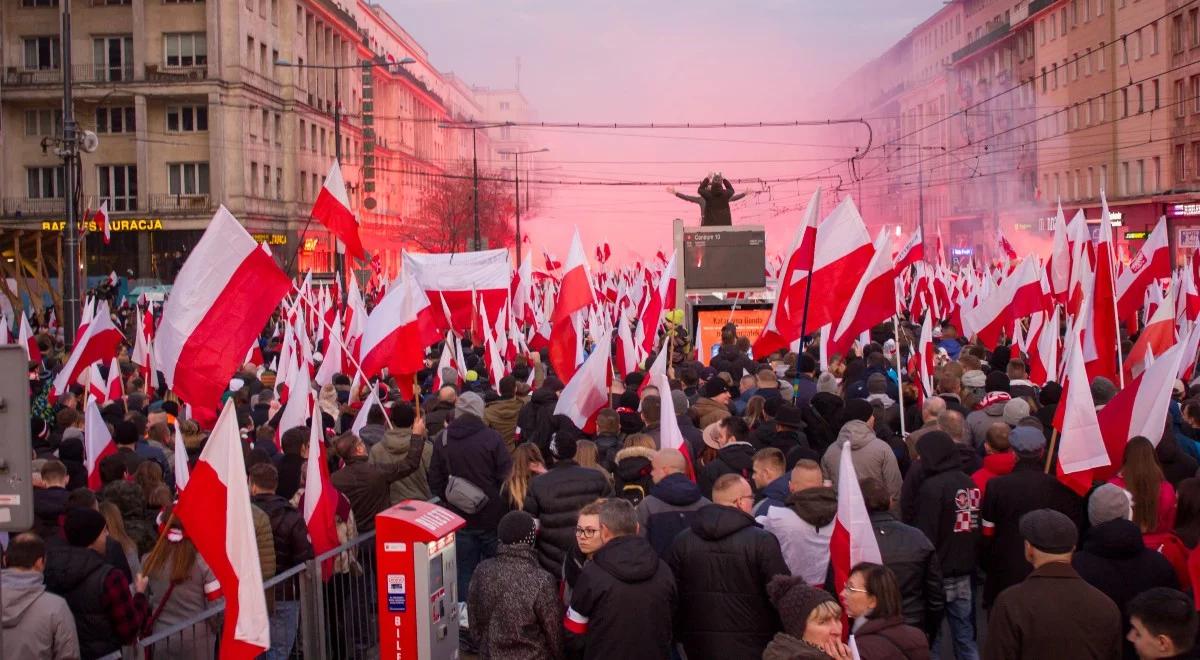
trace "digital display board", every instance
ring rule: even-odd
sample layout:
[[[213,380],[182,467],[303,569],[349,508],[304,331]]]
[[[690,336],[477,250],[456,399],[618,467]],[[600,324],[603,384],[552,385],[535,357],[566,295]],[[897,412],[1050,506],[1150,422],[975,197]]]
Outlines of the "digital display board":
[[[684,229],[683,237],[684,275],[687,291],[714,291],[760,289],[765,287],[765,231],[760,227],[719,227],[701,228],[692,227]]]

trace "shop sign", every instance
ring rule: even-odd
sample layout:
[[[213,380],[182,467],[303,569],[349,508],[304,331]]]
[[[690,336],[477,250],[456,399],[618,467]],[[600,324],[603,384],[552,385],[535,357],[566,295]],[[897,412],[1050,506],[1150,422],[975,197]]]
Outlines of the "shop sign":
[[[1200,248],[1200,228],[1178,228],[1178,235],[1177,246],[1185,248]]]
[[[1169,215],[1177,217],[1185,217],[1200,216],[1200,203],[1182,203],[1178,204],[1173,204],[1169,206]]]
[[[318,245],[320,239],[316,238],[305,238],[303,242],[302,248],[304,252],[314,252]]]
[[[1149,232],[1145,231],[1125,231],[1124,234],[1124,240],[1145,240],[1148,236]]]
[[[164,229],[163,219],[159,218],[127,218],[123,219],[110,219],[109,224],[110,232],[133,231],[156,231]],[[61,231],[65,229],[67,223],[63,220],[41,221],[41,230],[46,231]],[[88,221],[85,225],[86,231],[95,232],[100,230],[99,224],[93,221]]]
[[[951,256],[956,257],[968,257],[973,256],[974,252],[973,248],[967,247],[956,247],[950,249]]]
[[[278,233],[255,233],[251,235],[257,243],[266,243],[272,246],[283,245],[287,245],[287,235]]]

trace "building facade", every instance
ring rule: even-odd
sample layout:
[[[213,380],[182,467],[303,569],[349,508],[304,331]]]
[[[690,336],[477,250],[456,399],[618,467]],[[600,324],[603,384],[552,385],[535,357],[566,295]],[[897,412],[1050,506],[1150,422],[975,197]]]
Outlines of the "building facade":
[[[65,73],[61,60],[59,0],[1,0],[0,5],[0,150],[11,156],[0,162],[0,223],[33,231],[63,231],[63,171],[50,140],[62,130],[62,76],[68,72],[74,84],[74,113],[81,129],[96,132],[100,147],[81,156],[82,208],[95,209],[106,200],[113,219],[113,244],[103,250],[91,231],[85,248],[88,272],[170,281],[219,204],[225,204],[253,235],[270,244],[280,263],[295,270],[328,271],[332,266],[332,238],[307,215],[339,148],[351,204],[359,216],[364,245],[394,274],[398,265],[404,219],[418,210],[421,192],[462,152],[463,132],[442,128],[448,119],[473,119],[480,106],[453,107],[445,90],[449,85],[417,42],[380,7],[362,2],[335,3],[328,0],[101,0],[72,5],[72,67]],[[334,127],[335,105],[341,109],[340,127]],[[480,146],[492,159],[490,138]]]

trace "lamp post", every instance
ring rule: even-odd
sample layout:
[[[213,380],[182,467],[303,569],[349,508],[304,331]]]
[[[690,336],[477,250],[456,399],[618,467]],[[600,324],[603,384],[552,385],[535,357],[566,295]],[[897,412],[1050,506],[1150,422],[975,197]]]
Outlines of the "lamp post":
[[[520,195],[519,172],[519,156],[524,155],[547,152],[550,148],[541,148],[543,149],[519,151],[502,151],[498,153],[514,156],[514,164],[515,198],[516,202],[515,209],[515,237],[516,265],[519,270],[521,264],[521,256],[522,238],[520,226]]]
[[[365,60],[352,64],[338,65],[304,64],[294,63],[281,59],[275,60],[275,65],[290,68],[339,71],[356,69],[361,70],[377,66],[390,71],[394,67],[412,64],[417,61],[410,57],[405,57],[395,62],[377,60]],[[335,160],[341,165],[342,153],[340,94],[340,76],[334,73],[334,114]],[[334,268],[342,294],[343,307],[346,301],[346,291],[344,253],[344,246],[341,241],[335,239]],[[311,213],[301,232],[301,238],[308,228],[311,218]]]
[[[474,209],[474,218],[473,233],[475,250],[479,250],[481,246],[479,211],[479,192],[478,188],[479,182],[477,151],[476,132],[481,129],[487,129],[511,125],[507,122],[500,123],[486,124],[469,123],[465,124],[438,124],[439,128],[448,129],[471,130],[472,134],[473,189]]]
[[[922,239],[922,251],[924,252],[926,237],[924,226],[925,215],[924,200],[924,182],[923,177],[924,167],[920,155],[918,155],[917,165],[918,169],[918,226],[920,230]],[[899,143],[892,145],[898,148],[914,148],[920,151],[944,151],[944,147],[930,146],[926,146],[918,144],[910,144]]]

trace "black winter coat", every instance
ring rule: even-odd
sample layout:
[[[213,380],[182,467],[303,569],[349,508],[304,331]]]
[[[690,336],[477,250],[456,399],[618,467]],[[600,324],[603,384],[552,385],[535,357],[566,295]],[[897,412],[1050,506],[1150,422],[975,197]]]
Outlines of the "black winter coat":
[[[945,593],[943,587],[941,570],[936,552],[932,544],[920,530],[900,522],[889,512],[871,512],[870,518],[880,550],[882,560],[894,573],[901,591],[904,622],[919,629],[932,636],[940,627],[944,611]]]
[[[983,598],[984,607],[989,608],[1003,590],[1024,580],[1033,569],[1024,557],[1024,540],[1018,528],[1019,520],[1025,514],[1036,509],[1050,508],[1065,514],[1081,528],[1084,517],[1083,500],[1053,476],[1045,474],[1041,459],[1019,459],[1011,474],[996,477],[988,482],[981,509],[981,521],[984,539],[980,549],[981,564],[986,574]]]
[[[516,442],[531,442],[538,446],[546,460],[553,460],[548,450],[553,430],[552,422],[553,412],[558,400],[558,394],[551,389],[543,387],[533,392],[529,400],[518,413],[517,426],[515,430]]]
[[[469,413],[455,418],[447,427],[445,435],[435,438],[428,476],[430,491],[443,500],[445,506],[464,518],[468,529],[496,530],[501,517],[508,511],[500,491],[512,468],[512,457],[499,433],[487,427],[481,419]],[[486,505],[476,513],[466,514],[444,500],[450,474],[465,478],[489,496]]]
[[[523,510],[538,519],[540,528],[537,540],[537,550],[539,562],[548,571],[556,575],[562,566],[564,556],[575,542],[575,529],[579,511],[584,506],[596,500],[611,494],[611,487],[607,479],[598,469],[579,466],[574,460],[560,460],[545,473],[530,480]]]
[[[775,536],[759,527],[751,517],[739,509],[713,504],[700,508],[690,528],[677,536],[667,556],[667,562],[678,581],[680,608],[675,639],[682,643],[689,660],[724,660],[734,658],[758,658],[781,626],[777,612],[767,596],[766,585],[776,575],[790,575]]]
[[[718,372],[725,372],[731,375],[736,383],[741,378],[744,370],[752,375],[756,374],[761,365],[752,359],[732,345],[722,345],[717,354],[710,362],[710,366]]]
[[[636,506],[649,492],[653,484],[651,473],[652,467],[650,463],[656,451],[640,447],[629,447],[620,450],[616,455],[616,468],[614,472],[616,496],[629,501]]]
[[[731,473],[739,474],[752,484],[753,464],[753,457],[756,452],[754,446],[746,442],[736,442],[727,445],[718,450],[716,457],[702,468],[697,477],[697,482],[704,496],[711,499],[712,495],[713,485],[720,476]]]
[[[604,545],[584,567],[575,585],[566,619],[568,631],[582,637],[584,660],[668,660],[671,656],[672,625],[678,600],[678,593],[672,572],[641,536],[631,535],[615,538]]]
[[[270,519],[276,557],[276,571],[280,573],[298,564],[313,558],[314,552],[308,534],[307,526],[302,514],[284,498],[276,494],[261,494],[251,497],[252,503],[260,508]]]
[[[425,419],[427,432],[430,437],[434,436],[447,426],[454,418],[454,412],[455,404],[451,402],[438,401],[425,413]]]
[[[102,606],[103,584],[108,572],[114,569],[100,555],[88,548],[79,548],[62,543],[53,545],[46,557],[44,576],[46,590],[60,596],[66,600],[74,619],[82,658],[97,658],[120,650],[122,640],[118,639],[109,614]]]
[[[70,492],[61,487],[33,488],[34,525],[31,531],[35,532],[44,540],[57,535],[61,532],[61,520],[66,511],[66,503]]]
[[[413,436],[408,453],[403,461],[386,465],[369,464],[367,456],[351,457],[343,467],[331,474],[331,482],[335,489],[345,496],[350,504],[355,519],[358,532],[363,533],[374,530],[375,515],[390,507],[390,491],[392,483],[408,476],[420,468],[426,438],[422,436]]]
[[[905,521],[921,530],[935,547],[943,577],[948,578],[972,575],[976,569],[978,544],[981,537],[979,521],[980,490],[969,476],[961,470],[959,445],[943,433],[928,433],[921,436],[917,443],[917,450],[920,457],[920,468],[925,476],[918,487],[913,508],[914,518]]]

